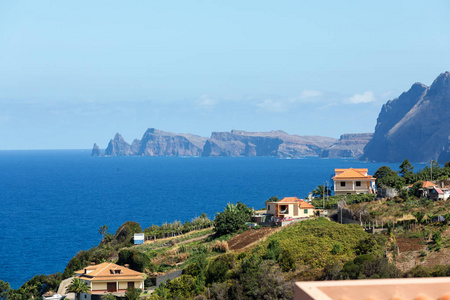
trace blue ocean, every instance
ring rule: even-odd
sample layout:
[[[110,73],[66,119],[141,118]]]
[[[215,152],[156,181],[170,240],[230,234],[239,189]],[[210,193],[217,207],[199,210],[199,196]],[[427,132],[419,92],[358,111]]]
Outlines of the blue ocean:
[[[80,250],[85,250],[97,245],[101,239],[98,229],[105,223],[113,234],[120,225],[127,221],[136,221],[144,228],[166,222],[191,220],[204,212],[211,218],[229,202],[240,201],[257,209],[264,207],[264,201],[274,195],[281,197],[289,196],[306,197],[312,189],[330,180],[335,168],[364,167],[372,174],[382,165],[388,165],[397,170],[399,164],[367,163],[354,160],[309,158],[297,159],[281,159],[266,157],[229,158],[159,157],[91,157],[89,150],[56,150],[52,151],[0,151],[0,264],[2,268],[0,279],[10,283],[13,288],[17,288],[35,275],[62,272],[70,259]],[[415,165],[417,171],[425,165]]]

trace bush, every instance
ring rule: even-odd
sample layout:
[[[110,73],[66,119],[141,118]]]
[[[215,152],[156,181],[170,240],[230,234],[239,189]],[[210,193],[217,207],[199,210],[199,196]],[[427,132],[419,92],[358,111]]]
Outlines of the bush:
[[[134,233],[139,233],[143,232],[141,227],[137,222],[127,221],[117,229],[115,236],[115,239],[120,245],[125,246],[131,246],[132,244],[132,240],[134,236]]]
[[[211,246],[211,250],[216,252],[220,252],[223,253],[228,251],[229,250],[228,243],[225,241],[215,241]]]
[[[376,251],[380,249],[380,247],[376,239],[373,235],[371,235],[365,239],[361,240],[358,244],[356,248],[356,253],[357,255],[361,255],[371,253]]]
[[[171,281],[168,281],[165,288],[169,291],[170,298],[172,299],[176,298],[183,299],[189,298],[194,294],[196,286],[195,280],[192,276],[188,275],[183,275]]]
[[[335,255],[341,252],[342,247],[340,243],[335,243],[333,246],[333,247],[331,251],[332,254]]]
[[[281,254],[279,259],[279,263],[280,267],[283,272],[294,271],[296,270],[295,260],[291,252],[287,250],[283,250]]]
[[[214,220],[214,229],[219,236],[231,233],[234,233],[246,228],[245,222],[250,221],[252,210],[248,208],[245,204],[238,202],[235,204],[229,203],[223,212],[217,214]]]
[[[405,274],[405,277],[431,277],[431,274],[430,269],[426,268],[422,265],[418,265],[414,267]]]
[[[265,259],[269,259],[277,261],[282,251],[278,240],[271,240],[268,245],[266,253],[264,257]]]
[[[205,278],[207,283],[219,282],[223,282],[226,278],[226,273],[227,275],[228,270],[232,269],[234,265],[234,256],[230,255],[221,255],[209,263],[205,273]]]
[[[146,268],[150,263],[150,260],[146,254],[144,253],[139,252],[133,249],[125,249],[119,252],[119,258],[117,262],[118,265],[122,265],[129,264],[130,269],[132,269],[139,272],[144,272]]]

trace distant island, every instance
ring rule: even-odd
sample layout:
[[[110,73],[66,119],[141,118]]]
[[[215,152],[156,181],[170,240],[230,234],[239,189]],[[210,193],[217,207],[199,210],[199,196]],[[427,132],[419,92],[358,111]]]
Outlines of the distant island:
[[[266,132],[248,132],[240,130],[233,130],[229,132],[213,132],[210,138],[203,137],[191,134],[180,134],[162,131],[154,128],[149,128],[144,134],[140,140],[136,139],[130,144],[125,141],[122,136],[118,133],[110,140],[104,154],[100,149],[98,145],[94,143],[91,156],[179,156],[230,157],[267,156],[285,158],[291,158],[311,156],[342,158],[359,158],[363,153],[364,146],[372,139],[372,133],[343,134],[339,139],[320,136],[307,136],[291,135],[281,130]]]
[[[209,138],[199,136],[191,134],[181,134],[163,131],[153,128],[148,129],[140,140],[136,139],[129,145],[118,132],[110,141],[103,154],[98,145],[94,144],[91,156],[174,156],[233,157],[264,156],[286,158],[292,158],[314,156],[324,158],[353,158],[367,161],[386,162],[400,162],[407,158],[413,162],[428,162],[432,160],[442,163],[450,160],[450,72],[446,72],[439,75],[430,87],[420,83],[416,83],[406,92],[383,105],[379,114],[374,133],[343,134],[339,139],[321,136],[307,136],[291,135],[281,130],[266,132],[250,132],[239,130],[233,130],[229,132],[213,132]]]

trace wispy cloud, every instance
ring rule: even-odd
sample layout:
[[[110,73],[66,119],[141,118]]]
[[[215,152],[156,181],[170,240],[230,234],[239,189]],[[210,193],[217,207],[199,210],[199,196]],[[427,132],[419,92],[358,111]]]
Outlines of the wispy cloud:
[[[375,101],[376,99],[373,92],[371,91],[367,91],[362,94],[356,94],[349,98],[347,98],[345,102],[348,103],[354,104],[365,103],[369,103]]]
[[[284,112],[288,110],[288,104],[286,101],[282,100],[277,100],[267,99],[256,103],[256,106],[261,109],[267,111],[271,112],[278,113]]]
[[[307,99],[316,98],[323,95],[323,92],[316,90],[303,90],[300,95],[299,98],[302,99]]]
[[[197,107],[205,109],[209,109],[213,107],[219,102],[217,98],[214,98],[207,94],[203,94],[197,99],[196,103]]]

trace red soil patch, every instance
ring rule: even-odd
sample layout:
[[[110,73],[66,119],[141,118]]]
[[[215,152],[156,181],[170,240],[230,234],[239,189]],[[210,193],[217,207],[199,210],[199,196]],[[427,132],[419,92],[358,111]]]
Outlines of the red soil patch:
[[[279,228],[265,227],[256,230],[250,229],[234,237],[230,240],[228,241],[229,249],[232,250],[239,250],[244,248],[266,236],[267,236],[275,232]]]
[[[400,252],[415,251],[423,250],[425,245],[424,244],[420,244],[420,242],[424,242],[422,238],[409,238],[397,237],[396,240],[397,245],[399,248]]]

